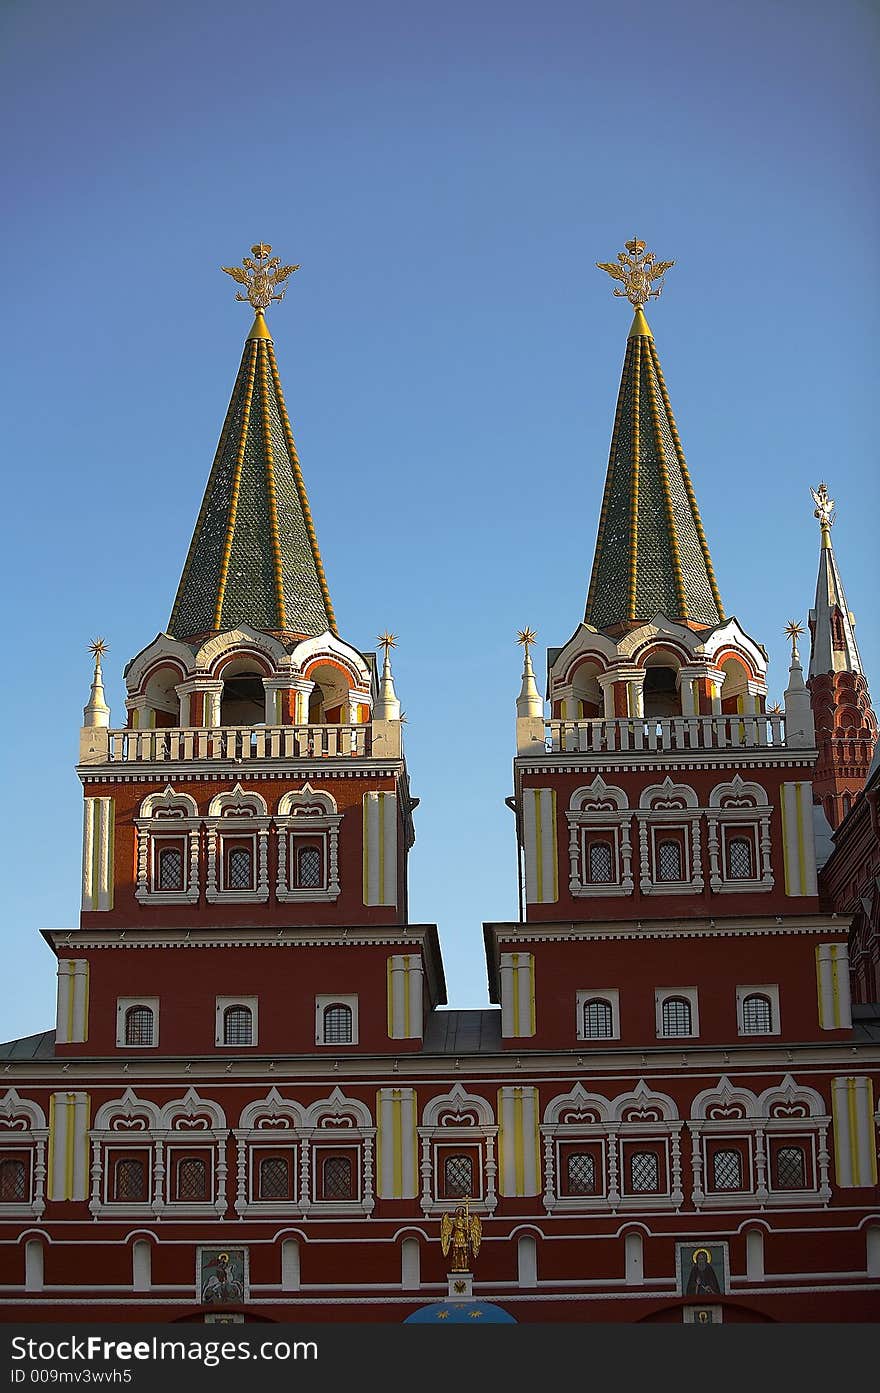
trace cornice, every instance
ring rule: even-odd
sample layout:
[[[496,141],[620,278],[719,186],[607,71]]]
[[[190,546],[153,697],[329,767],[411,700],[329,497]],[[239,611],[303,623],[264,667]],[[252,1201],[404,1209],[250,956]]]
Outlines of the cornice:
[[[167,783],[237,781],[245,777],[249,783],[261,780],[320,779],[398,777],[405,773],[405,761],[358,761],[354,767],[350,758],[341,758],[336,765],[329,758],[320,762],[306,761],[293,765],[289,762],[250,761],[244,760],[233,762],[187,761],[126,762],[76,766],[76,772],[82,783]]]
[[[574,923],[567,924],[506,922],[485,922],[483,931],[493,935],[498,943],[508,941],[517,943],[551,941],[605,940],[754,937],[763,936],[817,934],[846,936],[850,926],[850,916],[832,915],[805,916],[792,923],[779,918],[727,920],[718,925],[714,919],[671,922],[666,920]]]
[[[437,937],[436,925],[378,926],[351,927],[324,926],[238,929],[192,927],[170,930],[139,928],[99,929],[41,930],[42,935],[56,952],[60,949],[161,949],[266,948],[270,949],[311,947],[431,944]]]
[[[560,774],[582,775],[585,770],[593,769],[622,774],[630,773],[686,771],[764,768],[773,769],[800,768],[812,769],[818,757],[817,750],[799,750],[774,755],[766,750],[756,751],[754,755],[740,751],[733,755],[728,751],[720,752],[704,751],[696,752],[693,758],[683,757],[680,751],[671,752],[667,759],[659,752],[652,752],[648,758],[633,752],[624,762],[618,753],[608,754],[589,752],[574,760],[569,752],[563,755],[517,756],[514,761],[514,770],[519,773]]]

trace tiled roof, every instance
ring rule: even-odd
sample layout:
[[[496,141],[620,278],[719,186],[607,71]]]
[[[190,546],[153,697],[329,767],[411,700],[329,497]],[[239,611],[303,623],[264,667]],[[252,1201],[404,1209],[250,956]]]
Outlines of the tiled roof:
[[[271,340],[262,315],[258,314],[244,351],[168,627],[169,634],[181,639],[229,629],[243,622],[255,628],[300,635],[318,635],[336,626]]]
[[[501,1050],[501,1013],[499,1009],[486,1008],[471,1010],[435,1010],[429,1016],[426,1027],[423,1046],[423,1053],[455,1055],[464,1054],[495,1053]]]
[[[55,1030],[48,1030],[37,1034],[6,1042],[0,1044],[0,1059],[21,1061],[50,1059],[55,1057]]]
[[[702,625],[715,625],[725,617],[705,536],[654,342],[643,312],[638,311],[628,340],[613,431],[594,561],[584,621],[601,630],[620,623],[650,620],[657,614]]]

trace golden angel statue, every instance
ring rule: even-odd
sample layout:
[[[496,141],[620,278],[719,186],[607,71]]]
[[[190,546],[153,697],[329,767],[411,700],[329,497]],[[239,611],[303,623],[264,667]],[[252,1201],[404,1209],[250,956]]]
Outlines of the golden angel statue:
[[[445,1258],[452,1251],[451,1271],[456,1272],[470,1272],[470,1258],[477,1256],[480,1247],[482,1230],[479,1216],[470,1214],[466,1206],[459,1206],[453,1214],[444,1213],[441,1218],[441,1249]]]

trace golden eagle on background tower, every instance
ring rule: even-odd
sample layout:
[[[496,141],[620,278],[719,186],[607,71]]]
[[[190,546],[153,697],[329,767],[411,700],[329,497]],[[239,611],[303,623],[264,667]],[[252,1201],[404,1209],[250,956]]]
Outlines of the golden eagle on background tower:
[[[244,256],[242,267],[221,267],[222,271],[246,288],[247,294],[237,293],[236,300],[248,302],[258,311],[264,311],[272,301],[280,302],[283,298],[287,287],[282,284],[298,269],[298,265],[281,266],[279,257],[268,258],[273,248],[269,244],[259,243],[251,247],[256,260]],[[272,293],[280,288],[279,293]]]
[[[470,1272],[470,1256],[476,1257],[479,1251],[482,1231],[481,1222],[478,1216],[469,1214],[467,1206],[459,1206],[453,1216],[445,1212],[441,1218],[441,1248],[444,1258],[452,1250],[452,1262],[451,1267],[453,1272]]]
[[[657,262],[654,253],[646,251],[646,242],[633,238],[625,244],[626,250],[619,253],[617,263],[596,263],[597,267],[623,283],[623,289],[615,288],[613,294],[620,297],[626,297],[637,310],[649,300],[660,296],[662,286],[662,276],[674,265],[674,261]],[[661,283],[655,289],[651,283],[656,280]]]

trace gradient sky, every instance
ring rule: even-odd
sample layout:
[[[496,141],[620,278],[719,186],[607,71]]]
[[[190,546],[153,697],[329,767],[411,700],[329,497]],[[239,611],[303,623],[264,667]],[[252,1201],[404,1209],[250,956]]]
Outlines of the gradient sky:
[[[6,598],[5,761],[2,928],[8,968],[0,987],[0,1037],[44,1030],[54,1019],[54,961],[37,930],[78,923],[82,793],[73,769],[91,669],[85,645],[100,632],[112,647],[104,668],[114,724],[124,723],[122,666],[165,627],[251,317],[217,267],[236,263],[261,238],[302,267],[270,322],[341,635],[364,650],[387,625],[400,636],[394,663],[414,793],[420,798],[411,866],[411,919],[439,923],[452,1006],[486,1003],[481,921],[517,916],[511,765],[520,664],[515,630],[530,623],[544,646],[564,643],[582,618],[629,314],[593,263],[611,259],[634,234],[675,265],[649,313],[726,607],[771,652],[771,700],[786,687],[784,622],[805,617],[814,593],[819,539],[808,489],[824,477],[840,508],[833,537],[869,678],[880,698],[876,450],[878,11],[868,0],[631,3],[471,0],[444,3],[229,3],[5,0],[0,9],[0,121],[4,150],[4,594]]]

